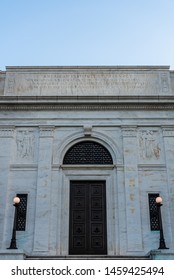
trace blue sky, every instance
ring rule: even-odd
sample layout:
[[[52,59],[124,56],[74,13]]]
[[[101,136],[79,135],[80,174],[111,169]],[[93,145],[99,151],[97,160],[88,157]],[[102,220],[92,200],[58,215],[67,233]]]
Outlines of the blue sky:
[[[174,70],[174,0],[1,0],[0,5],[0,16],[1,36],[0,49],[0,70],[5,70],[5,66],[32,66],[97,65],[169,65],[170,69]]]

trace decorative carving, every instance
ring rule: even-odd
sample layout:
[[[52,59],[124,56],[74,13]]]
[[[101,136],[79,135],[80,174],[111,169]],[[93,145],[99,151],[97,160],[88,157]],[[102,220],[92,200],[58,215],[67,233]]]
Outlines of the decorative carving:
[[[156,131],[150,130],[146,130],[148,131],[142,131],[139,138],[140,152],[140,156],[144,159],[159,159],[160,157],[160,145],[158,137],[158,132]]]
[[[122,129],[122,133],[124,137],[136,137],[137,135],[137,129],[136,128],[126,127],[128,128],[123,127]]]
[[[40,127],[40,137],[53,137],[54,128],[52,127]]]
[[[33,133],[33,131],[25,130],[19,130],[21,131],[17,131],[16,139],[17,151],[17,157],[20,159],[25,159],[30,160],[34,158],[34,153],[35,141],[35,137]]]
[[[172,128],[163,128],[163,136],[166,137],[174,137],[174,127]]]
[[[87,136],[91,136],[92,130],[92,126],[89,126],[85,125],[84,128],[84,135]]]
[[[103,241],[101,237],[92,237],[92,248],[96,249],[94,248],[98,249],[96,248],[102,248],[103,246]]]
[[[13,137],[14,131],[14,129],[12,128],[0,128],[0,137],[9,138],[9,137]]]

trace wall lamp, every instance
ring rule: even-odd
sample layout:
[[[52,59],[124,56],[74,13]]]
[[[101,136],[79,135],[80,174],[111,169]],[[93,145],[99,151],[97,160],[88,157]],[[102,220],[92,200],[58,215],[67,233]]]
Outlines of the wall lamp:
[[[12,236],[11,240],[10,247],[6,249],[18,249],[16,243],[16,231],[17,221],[18,207],[20,203],[20,198],[16,196],[15,198],[14,196],[13,203],[14,208],[15,206],[14,220],[13,225]]]
[[[159,225],[160,235],[159,244],[159,248],[157,249],[170,249],[166,247],[164,236],[163,231],[162,219],[161,210],[161,206],[163,205],[162,203],[162,199],[161,197],[157,197],[156,200],[157,207],[159,220]]]

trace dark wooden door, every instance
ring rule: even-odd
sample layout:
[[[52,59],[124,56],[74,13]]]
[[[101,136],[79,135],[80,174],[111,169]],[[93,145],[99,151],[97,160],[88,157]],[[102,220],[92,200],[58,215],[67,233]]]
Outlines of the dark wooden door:
[[[69,254],[77,255],[82,254],[82,255],[95,254],[107,254],[107,247],[106,214],[106,186],[105,181],[70,181],[70,211],[69,234]]]

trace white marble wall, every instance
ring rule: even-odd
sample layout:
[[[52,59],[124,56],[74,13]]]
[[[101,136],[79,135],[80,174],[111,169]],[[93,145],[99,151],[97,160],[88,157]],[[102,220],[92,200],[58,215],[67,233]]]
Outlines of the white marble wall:
[[[128,69],[84,69],[63,69],[67,74],[61,74],[62,69],[55,68],[51,69],[45,68],[38,74],[39,69],[24,69],[8,68],[6,81],[4,89],[4,74],[1,73],[0,88],[0,95],[3,95],[0,114],[0,203],[1,207],[0,216],[0,248],[4,250],[9,246],[13,224],[14,210],[12,199],[16,193],[28,193],[28,201],[26,231],[17,233],[17,243],[19,249],[24,249],[28,254],[39,255],[68,255],[69,225],[69,194],[70,180],[106,180],[107,214],[107,229],[108,255],[145,255],[151,250],[158,249],[159,233],[150,231],[148,197],[148,193],[159,193],[163,198],[162,214],[166,244],[170,248],[169,252],[174,252],[174,163],[174,112],[170,107],[167,111],[154,107],[163,102],[163,97],[173,101],[173,72],[169,73],[168,67],[157,68]],[[71,146],[83,139],[96,141],[106,147],[112,156],[114,165],[110,166],[89,166],[66,167],[62,165],[64,155]],[[45,102],[49,101],[49,95],[60,96],[53,100],[58,103],[63,101],[68,104],[68,94],[75,98],[74,93],[80,94],[77,98],[73,100],[71,110],[66,109],[57,110],[54,106],[47,108]],[[92,102],[89,98],[84,96],[88,94],[93,95],[92,99],[98,107],[106,101],[111,102],[106,111],[102,108],[96,109],[87,107],[83,110],[76,110],[81,101]],[[135,101],[142,102],[143,95],[148,95],[148,101],[151,106],[151,99],[156,102],[153,108],[149,109],[147,103],[145,108],[133,110],[127,106]],[[35,103],[41,102],[40,110],[33,109],[25,111],[27,104],[19,109],[19,103]],[[124,110],[112,108],[112,97],[114,102],[123,102]],[[18,102],[12,110],[3,106],[3,101],[7,99],[11,106],[13,101]],[[102,93],[100,83],[102,75],[104,75]],[[55,82],[51,87],[51,82],[55,74]],[[74,77],[74,81],[71,87],[72,77]],[[119,96],[117,101],[113,95]],[[42,100],[42,95],[48,96]],[[84,87],[81,92],[82,83]],[[112,75],[110,80],[110,70]],[[65,99],[61,99],[64,94]]]
[[[1,204],[4,205],[0,218],[1,224],[1,248],[4,249],[9,245],[11,234],[14,210],[12,204],[12,197],[17,193],[28,193],[27,223],[25,232],[17,232],[18,247],[25,250],[28,254],[63,255],[68,255],[69,213],[69,190],[70,180],[106,180],[107,210],[108,255],[124,255],[128,254],[143,255],[154,249],[158,249],[159,233],[150,231],[148,201],[148,193],[159,192],[165,201],[162,211],[165,238],[168,246],[173,250],[174,227],[172,219],[174,212],[173,199],[174,195],[173,180],[173,149],[174,127],[158,127],[118,126],[114,127],[92,126],[90,130],[85,130],[84,125],[79,127],[53,126],[28,127],[1,129],[0,137],[1,143],[1,172],[1,189],[4,196],[1,195]],[[100,168],[96,166],[89,168],[85,167],[65,168],[62,165],[63,156],[69,147],[83,138],[98,141],[109,150],[113,157],[114,165],[110,167],[104,166]],[[27,137],[28,141],[24,141],[26,146],[22,146],[22,140]]]

